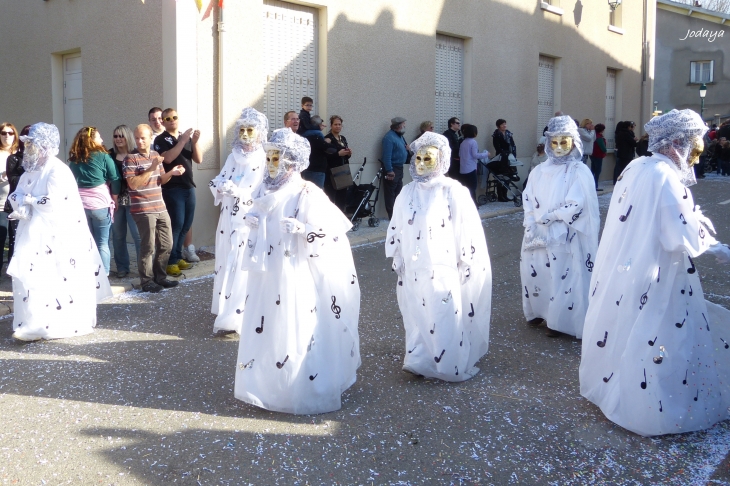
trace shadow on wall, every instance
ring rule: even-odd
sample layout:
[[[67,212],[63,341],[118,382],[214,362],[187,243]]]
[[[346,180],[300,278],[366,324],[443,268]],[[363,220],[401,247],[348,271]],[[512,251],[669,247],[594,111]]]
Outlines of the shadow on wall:
[[[366,156],[368,161],[362,179],[369,182],[380,167],[382,137],[389,129],[389,120],[396,115],[408,119],[406,138],[409,142],[417,137],[419,123],[423,120],[433,120],[435,109],[435,48],[428,57],[418,58],[415,53],[424,53],[424,45],[435,45],[435,36],[396,29],[393,11],[382,10],[373,24],[350,21],[345,14],[339,15],[327,34],[327,105],[329,113],[318,112],[318,101],[315,93],[315,109],[312,114],[317,114],[327,121],[330,115],[337,114],[344,118],[343,131],[353,151],[350,168],[354,174]],[[537,87],[538,59],[547,37],[561,39],[550,43],[554,55],[564,55],[564,63],[569,64],[571,55],[578,52],[585,59],[601,55],[611,67],[623,70],[625,80],[630,82],[630,73],[639,76],[613,55],[608,47],[603,49],[587,41],[576,28],[581,22],[585,8],[582,2],[578,2],[573,13],[575,25],[556,26],[553,22],[545,22],[545,30],[534,33],[535,42],[526,47],[534,52],[533,68],[525,68],[524,58],[507,63],[499,63],[501,74],[515,80],[514,86],[493,88],[497,82],[493,69],[487,69],[486,75],[474,70],[471,81],[471,92],[481,98],[469,107],[476,121],[462,118],[462,123],[475,123],[479,128],[479,143],[493,153],[491,136],[496,118],[506,118],[514,135],[519,158],[528,166],[536,145],[532,139],[537,130]],[[444,12],[462,11],[461,15],[472,16],[488,8],[509,20],[492,26],[490,32],[503,43],[525,43],[522,31],[512,27],[533,17],[546,15],[537,6],[531,14],[501,4],[483,5],[465,4],[457,0],[446,0],[438,25],[452,25],[453,19],[443,20]],[[289,92],[297,92],[296,85],[307,82],[301,66],[307,66],[317,35],[312,41],[302,46],[300,52],[274,75],[268,73],[264,94],[274,92],[274,78],[285,79]],[[594,86],[595,92],[589,95],[592,99],[605,97],[605,71],[586,85]],[[563,112],[581,120],[590,114],[570,110],[577,102],[562,94]],[[282,106],[280,115],[289,110],[300,111],[299,96],[288,99],[289,106]],[[603,164],[603,179],[611,177],[613,165],[610,155]],[[261,112],[272,101],[263,94],[254,104]],[[519,98],[535,98],[535,106],[527,112]],[[379,201],[376,212],[381,218],[385,216],[383,204]],[[433,78],[433,86],[421,81],[425,73]],[[511,93],[516,97],[510,102],[502,93]],[[516,95],[524,87],[535,92]],[[474,45],[474,52],[484,52],[483,46]],[[602,117],[591,115],[595,123],[603,122]],[[412,180],[406,168],[404,184]],[[493,91],[495,96],[481,97],[482,93]],[[281,126],[277,119],[271,126]],[[587,45],[593,47],[590,52],[585,51]]]

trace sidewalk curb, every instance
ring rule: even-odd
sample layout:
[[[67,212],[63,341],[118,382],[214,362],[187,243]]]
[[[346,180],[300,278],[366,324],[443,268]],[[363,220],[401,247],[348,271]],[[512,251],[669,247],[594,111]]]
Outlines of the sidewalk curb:
[[[180,277],[170,279],[177,281],[183,281],[197,278],[207,276],[213,273],[215,265],[215,260],[211,259],[197,263],[191,268],[183,272]],[[381,242],[385,240],[387,232],[387,223],[381,231],[366,237],[353,232],[348,233],[348,238],[352,248]],[[139,288],[139,280],[136,278],[118,282],[112,283],[111,289],[114,296],[122,294]],[[523,211],[522,207],[515,207],[502,209],[480,215],[482,221],[507,215],[518,213]],[[13,313],[13,303],[12,298],[8,301],[0,301],[0,318]],[[612,193],[613,187],[604,189],[600,196]]]

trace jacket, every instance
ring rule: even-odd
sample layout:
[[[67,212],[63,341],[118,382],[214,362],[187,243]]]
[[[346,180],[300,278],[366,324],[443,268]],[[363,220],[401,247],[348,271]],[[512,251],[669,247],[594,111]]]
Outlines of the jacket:
[[[627,122],[619,122],[616,129],[615,135],[616,157],[624,161],[631,161],[635,156],[635,150],[637,143],[634,139],[635,137],[634,132],[627,127]]]
[[[579,135],[583,145],[583,154],[588,156],[592,155],[593,151],[593,146],[596,139],[596,135],[595,130],[589,130],[585,128],[578,128]]]
[[[6,162],[6,174],[8,178],[9,186],[9,194],[12,194],[17,188],[18,183],[24,171],[22,164],[22,154],[18,153],[9,155]],[[6,200],[4,208],[4,212],[12,214],[13,210],[9,200]]]
[[[516,147],[514,142],[512,133],[508,130],[505,131],[504,136],[498,128],[493,133],[492,137],[496,155],[507,156],[511,154],[516,158]]]
[[[328,171],[327,151],[330,146],[324,140],[323,134],[319,131],[317,135],[310,135],[305,138],[309,141],[311,149],[309,160],[310,162],[307,170],[314,172],[320,172],[324,173]]]
[[[325,143],[329,139],[327,152],[328,162],[328,166],[331,168],[349,164],[350,155],[342,156],[338,154],[339,150],[348,148],[348,144],[346,138],[342,135],[340,135],[340,143],[330,131],[325,137]]]
[[[381,160],[386,173],[392,171],[393,166],[402,167],[408,157],[408,153],[404,137],[391,129],[385,135],[382,140],[382,156]]]

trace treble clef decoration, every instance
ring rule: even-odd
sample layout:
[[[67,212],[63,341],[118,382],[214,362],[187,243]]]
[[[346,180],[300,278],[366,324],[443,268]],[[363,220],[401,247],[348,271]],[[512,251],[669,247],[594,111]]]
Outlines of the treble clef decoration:
[[[333,295],[331,298],[332,302],[331,309],[332,311],[335,315],[336,319],[340,319],[341,310],[341,306],[336,305],[336,296]]]
[[[237,214],[240,209],[239,205],[237,204],[240,202],[240,198],[236,197],[233,208],[232,209],[232,213],[230,213],[234,216]]]
[[[585,263],[588,272],[592,272],[594,265],[594,264],[591,260],[591,255],[589,252],[587,255],[587,259]]]
[[[579,218],[582,213],[583,210],[581,209],[578,213],[574,214],[571,219],[571,222],[569,222],[569,225],[571,225]]]
[[[310,232],[309,234],[308,232],[306,239],[308,243],[313,243],[316,238],[323,238],[327,235],[323,234],[319,234],[315,232]]]
[[[45,196],[43,196],[39,201],[38,199],[37,204],[40,205],[44,205],[48,202],[49,198]]]
[[[647,302],[648,300],[648,291],[650,290],[651,284],[651,282],[646,292],[641,295],[640,302],[641,305],[639,307],[640,310],[643,310],[643,308]]]

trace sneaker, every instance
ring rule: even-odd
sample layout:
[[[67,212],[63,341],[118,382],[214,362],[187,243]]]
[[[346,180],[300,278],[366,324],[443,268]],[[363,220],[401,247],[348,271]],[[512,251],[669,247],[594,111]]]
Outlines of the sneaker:
[[[176,277],[176,276],[180,276],[181,274],[180,268],[175,264],[170,264],[172,265],[167,265],[166,270],[166,272],[168,275]]]
[[[201,259],[197,256],[195,246],[192,244],[187,247],[188,248],[183,248],[182,253],[183,258],[188,262],[198,263]]]
[[[157,293],[163,290],[163,287],[159,285],[153,281],[148,282],[142,286],[141,290],[144,292]]]
[[[182,270],[186,270],[192,267],[188,262],[183,259],[180,259],[176,264],[179,269]]]
[[[158,283],[156,284],[166,289],[175,287],[180,283],[177,281],[172,281],[168,279],[165,279],[159,282],[155,282]]]

